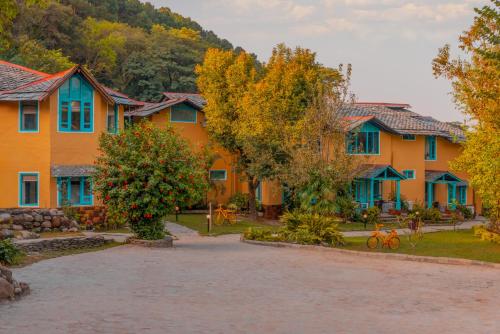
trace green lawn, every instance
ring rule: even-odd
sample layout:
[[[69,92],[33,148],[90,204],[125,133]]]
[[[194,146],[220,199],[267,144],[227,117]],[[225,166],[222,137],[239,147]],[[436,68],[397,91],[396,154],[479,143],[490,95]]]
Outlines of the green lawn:
[[[393,252],[423,256],[448,257],[469,259],[500,263],[500,245],[486,241],[483,241],[479,238],[474,236],[472,230],[461,230],[457,231],[451,231],[430,233],[424,234],[424,239],[417,244],[413,249],[405,236],[400,236],[401,242],[401,246],[398,250],[394,251],[387,249],[383,249],[369,250],[366,245],[367,237],[355,237],[345,238],[348,243],[344,248],[352,250],[372,252]]]
[[[208,234],[207,227],[207,223],[206,214],[182,214],[178,216],[179,220],[178,223],[175,219],[175,215],[169,215],[165,218],[171,222],[175,222],[179,224],[189,228],[198,231],[202,235],[211,235],[236,234],[244,233],[243,232],[250,227],[257,228],[266,228],[277,229],[278,227],[268,225],[247,219],[243,219],[239,216],[237,223],[233,225],[226,225],[218,226],[213,224],[210,234]]]

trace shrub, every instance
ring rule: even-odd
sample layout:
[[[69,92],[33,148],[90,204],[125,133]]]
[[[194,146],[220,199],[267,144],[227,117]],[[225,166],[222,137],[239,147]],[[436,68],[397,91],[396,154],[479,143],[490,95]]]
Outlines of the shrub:
[[[238,210],[247,209],[248,209],[248,200],[249,202],[248,194],[240,193],[242,192],[238,192],[236,193],[230,197],[229,202],[229,204],[233,204]]]
[[[367,223],[372,224],[379,224],[380,222],[380,210],[378,207],[374,206],[375,207],[371,207],[366,210],[366,217]]]
[[[441,213],[439,210],[439,209],[432,207],[434,208],[428,208],[422,211],[421,218],[424,220],[428,221],[437,222],[441,220]]]
[[[94,178],[95,189],[108,209],[108,217],[117,220],[122,218],[128,222],[132,230],[139,238],[151,240],[164,238],[164,225],[162,220],[167,213],[173,212],[176,206],[186,207],[201,200],[208,190],[208,175],[204,157],[191,152],[189,145],[174,132],[173,128],[169,127],[162,129],[154,126],[149,122],[141,122],[116,135],[112,134],[103,134],[100,139],[100,148],[101,154],[97,160]]]
[[[245,239],[249,240],[270,241],[282,241],[282,239],[278,233],[274,233],[270,229],[266,229],[248,228],[244,233],[243,235]]]
[[[342,217],[346,224],[349,220],[353,220],[356,210],[357,205],[350,196],[338,196],[336,199],[336,204],[338,208],[340,216]]]
[[[463,217],[467,220],[473,218],[473,214],[471,209],[467,208],[466,206],[459,203],[456,203],[456,211]]]
[[[332,247],[345,244],[345,243],[342,233],[338,231],[338,226],[333,217],[323,216],[318,214],[304,213],[297,211],[285,213],[281,218],[281,222],[285,225],[281,232],[285,240],[302,244],[325,244]]]
[[[481,225],[477,225],[473,227],[473,229],[474,235],[479,237],[483,240],[492,242],[498,244],[500,244],[500,233],[497,233],[493,231],[488,230],[488,229]]]
[[[0,240],[0,264],[12,265],[17,264],[18,264],[24,255],[24,253],[16,247],[15,246],[9,239],[4,239],[6,240]]]

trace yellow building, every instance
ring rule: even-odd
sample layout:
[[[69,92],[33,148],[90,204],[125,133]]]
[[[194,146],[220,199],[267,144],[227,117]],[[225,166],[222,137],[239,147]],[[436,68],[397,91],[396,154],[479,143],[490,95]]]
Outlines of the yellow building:
[[[79,66],[51,75],[6,62],[0,61],[0,154],[0,208],[55,208],[67,203],[77,207],[94,207],[100,206],[92,191],[91,173],[98,150],[99,135],[104,132],[116,132],[124,126],[124,115],[134,122],[146,118],[161,127],[169,124],[197,150],[209,147],[215,158],[209,175],[213,186],[207,198],[217,203],[226,203],[231,196],[239,192],[247,192],[247,185],[236,172],[236,158],[210,142],[205,126],[204,100],[199,94],[165,93],[160,103],[147,103],[135,101],[123,94],[102,86],[83,68]],[[461,127],[412,112],[407,104],[359,103],[343,109],[343,116],[348,126],[346,133],[346,149],[348,153],[364,157],[365,165],[353,184],[352,195],[361,207],[380,206],[384,211],[400,208],[403,199],[411,205],[416,203],[447,209],[455,199],[481,213],[481,203],[467,182],[467,174],[450,172],[448,164],[461,152],[459,142],[465,139]],[[282,209],[282,189],[276,181],[263,180],[257,191],[257,197],[262,204],[266,218],[276,218]]]
[[[411,205],[417,203],[428,207],[435,206],[444,211],[452,205],[455,200],[481,213],[481,202],[468,185],[466,173],[455,173],[450,171],[449,163],[459,155],[461,149],[460,142],[465,140],[463,131],[458,124],[441,122],[430,117],[423,116],[411,111],[409,105],[384,103],[359,103],[343,109],[344,117],[350,125],[346,137],[346,149],[348,153],[365,157],[367,162],[364,170],[355,182],[353,192],[355,199],[363,207],[369,207],[377,204],[387,210],[392,207],[396,209],[400,208],[401,199],[405,199]]]
[[[92,191],[92,183],[90,177],[98,150],[99,135],[104,132],[116,132],[123,127],[124,105],[137,103],[122,94],[113,91],[101,85],[82,66],[75,66],[65,71],[51,75],[6,62],[0,60],[0,113],[2,117],[0,124],[0,208],[56,208],[67,202],[78,207],[92,207],[99,204]]]

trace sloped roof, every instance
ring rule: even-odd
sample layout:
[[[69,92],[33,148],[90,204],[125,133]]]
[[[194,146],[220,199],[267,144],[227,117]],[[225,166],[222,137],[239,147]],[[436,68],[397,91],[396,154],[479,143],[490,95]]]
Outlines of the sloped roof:
[[[455,140],[460,141],[465,141],[465,136],[463,130],[455,125],[439,121],[431,117],[423,116],[405,108],[397,107],[389,107],[381,105],[358,105],[357,104],[344,106],[341,112],[346,118],[353,117],[363,117],[372,116],[382,123],[396,132],[400,134],[429,135],[433,135],[443,137],[451,141]]]
[[[193,103],[197,105],[201,108],[202,108],[206,105],[206,101],[200,94],[194,93],[169,92],[164,92],[162,101],[180,99],[188,99]]]
[[[51,165],[51,177],[70,177],[91,176],[95,171],[95,166],[89,165]]]
[[[43,78],[49,76],[49,74],[37,71],[15,64],[0,60],[0,91],[6,90],[10,90],[15,89],[26,84]]]
[[[40,101],[45,99],[64,83],[68,79],[73,75],[77,73],[81,74],[96,90],[100,92],[109,103],[114,104],[114,100],[89,72],[79,65],[77,65],[69,69],[52,75],[48,75],[37,80],[27,83],[16,88],[15,89],[0,91],[0,101],[12,101],[35,100]]]
[[[130,116],[145,117],[175,105],[181,104],[185,104],[189,105],[195,109],[201,111],[202,109],[200,106],[194,103],[190,100],[186,98],[179,98],[177,99],[172,99],[165,101],[157,103],[144,103],[143,107],[125,113],[126,116]]]
[[[356,178],[366,179],[379,178],[381,174],[385,172],[386,170],[391,173],[394,174],[394,178],[403,180],[407,178],[397,171],[391,166],[387,164],[365,164],[360,167],[360,171]]]
[[[425,173],[425,181],[428,182],[456,182],[458,186],[459,185],[467,185],[467,182],[459,178],[455,175],[452,173],[448,171],[432,170],[426,170]],[[442,178],[444,179],[442,180],[438,180]]]
[[[131,98],[125,94],[122,93],[105,86],[103,86],[105,90],[113,99],[117,104],[133,106],[142,106],[146,103],[144,102],[135,100]]]

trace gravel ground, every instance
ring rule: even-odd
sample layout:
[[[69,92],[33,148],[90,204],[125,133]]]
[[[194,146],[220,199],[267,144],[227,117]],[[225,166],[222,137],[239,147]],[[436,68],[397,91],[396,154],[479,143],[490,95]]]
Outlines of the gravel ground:
[[[231,235],[214,238],[185,233],[172,249],[150,249],[129,245],[96,252],[47,260],[14,271],[16,279],[29,282],[33,293],[17,302],[0,304],[0,333],[24,334],[93,333],[362,333],[500,333],[500,270],[468,266],[456,266],[373,259],[347,255],[343,256],[307,250],[271,248],[240,243],[237,236]]]

